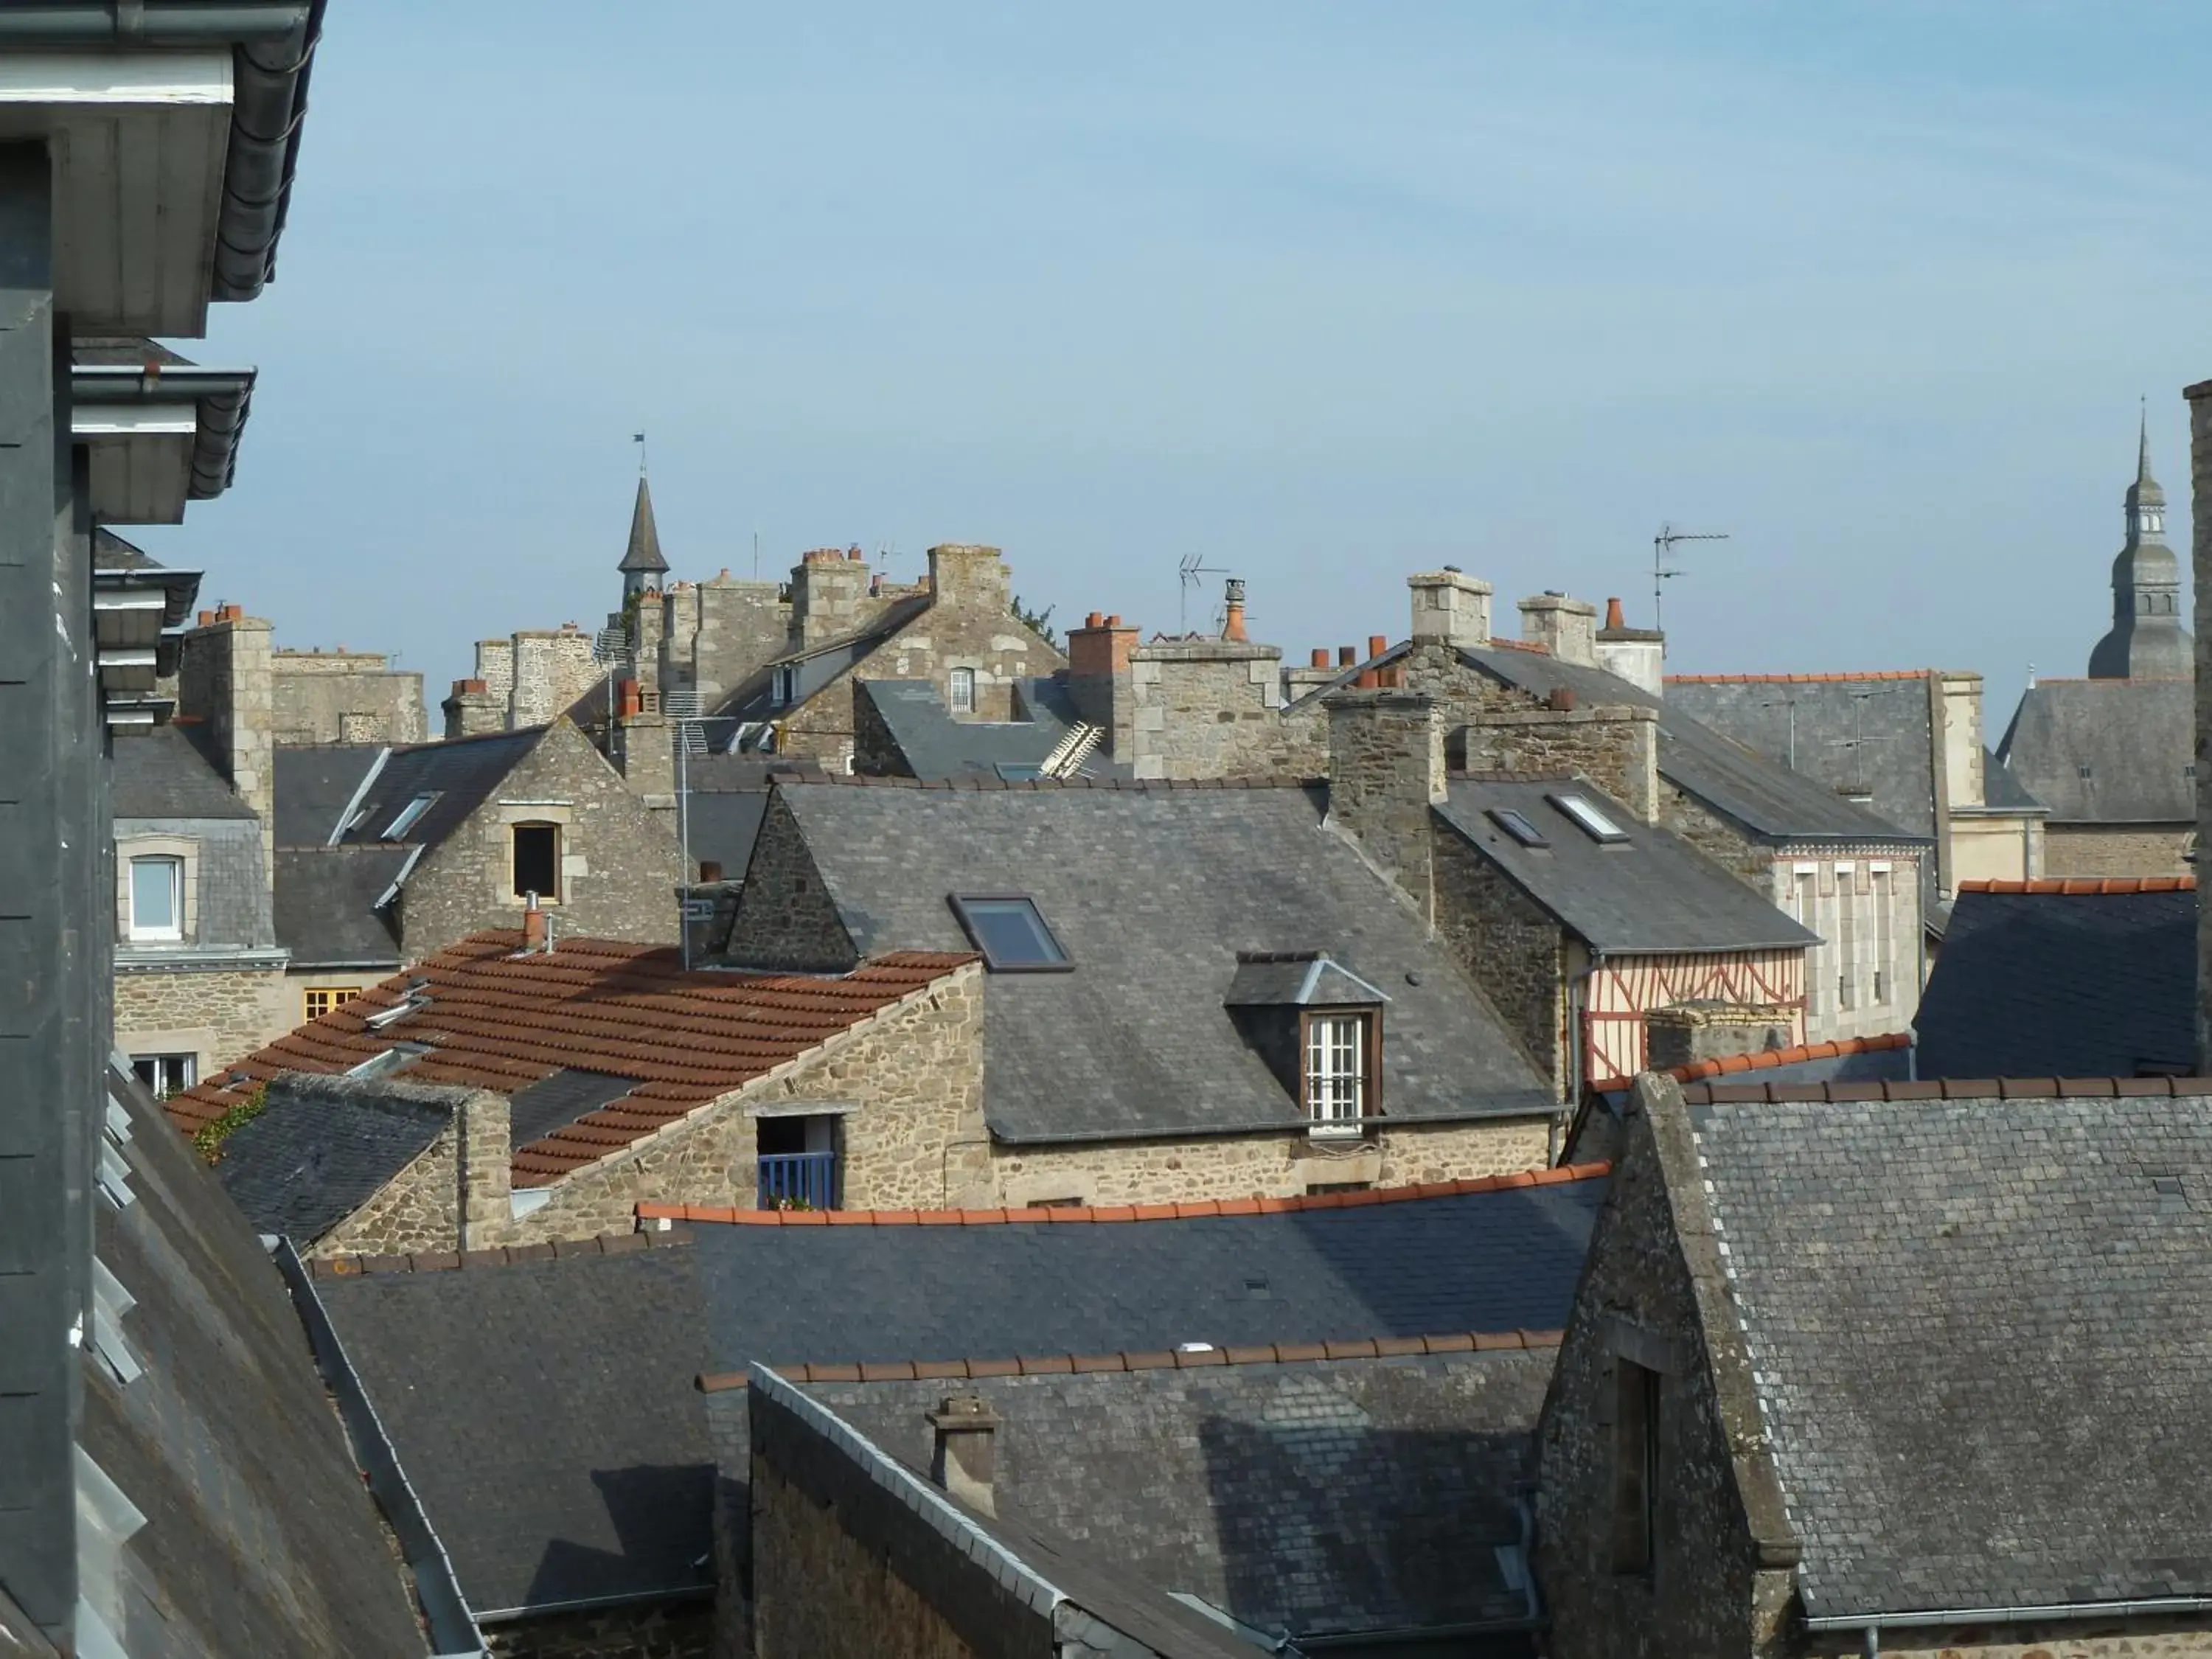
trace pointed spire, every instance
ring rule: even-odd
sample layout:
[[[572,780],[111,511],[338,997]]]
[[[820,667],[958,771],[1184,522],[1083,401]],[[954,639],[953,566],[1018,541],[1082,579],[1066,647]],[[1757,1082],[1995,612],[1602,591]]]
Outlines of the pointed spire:
[[[625,574],[665,573],[669,568],[661,553],[647,481],[641,472],[639,481],[627,550],[617,568]]]
[[[2140,416],[2139,463],[2136,483],[2139,488],[2147,484],[2156,489],[2156,482],[2151,473],[2148,454],[2147,397],[2142,398]]]

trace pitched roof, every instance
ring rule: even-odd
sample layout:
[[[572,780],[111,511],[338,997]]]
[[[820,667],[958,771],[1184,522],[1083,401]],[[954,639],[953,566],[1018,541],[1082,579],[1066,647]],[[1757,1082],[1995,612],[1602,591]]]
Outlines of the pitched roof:
[[[1461,651],[1462,659],[1503,683],[1543,698],[1559,689],[1572,691],[1581,705],[1636,705],[1659,709],[1658,770],[1668,781],[1770,842],[1818,841],[1884,843],[1924,842],[1927,837],[1854,805],[1832,788],[1717,732],[1685,709],[1656,700],[1632,684],[1601,669],[1563,662],[1547,653],[1498,649],[1495,641],[1489,648]]]
[[[2167,879],[1962,884],[1947,935],[1916,1014],[1921,1076],[1937,1078],[2133,1076],[2143,1070],[2170,1071],[2194,1066],[2197,1047],[2197,897],[2192,880]]]
[[[864,628],[843,637],[777,657],[732,690],[717,713],[723,718],[745,722],[765,722],[787,718],[790,711],[811,700],[873,653],[893,635],[931,607],[933,597],[926,592],[896,599]],[[775,684],[778,672],[787,668],[794,673],[793,695],[787,703],[775,701]]]
[[[712,1461],[700,1395],[689,1384],[706,1354],[692,1249],[650,1248],[675,1239],[632,1234],[574,1245],[539,1246],[495,1268],[443,1258],[447,1271],[336,1274],[319,1262],[313,1285],[453,1565],[465,1595],[479,1616],[583,1601],[703,1591],[714,1576],[694,1565],[711,1552]]]
[[[514,1151],[514,1184],[540,1186],[622,1149],[929,986],[974,959],[962,953],[888,953],[840,977],[684,971],[677,949],[588,939],[561,939],[554,950],[524,952],[520,933],[495,929],[470,936],[165,1103],[173,1119],[189,1133],[242,1102],[252,1085],[289,1072],[339,1074],[405,1042],[428,1047],[398,1073],[407,1082],[481,1088],[511,1096],[567,1068],[632,1078],[631,1091]],[[419,1010],[378,1030],[366,1020],[414,1000]],[[231,1147],[226,1162],[249,1157],[251,1144]]]
[[[1547,1111],[1553,1093],[1445,951],[1346,840],[1324,828],[1319,792],[1286,787],[918,788],[883,781],[781,784],[776,800],[795,823],[858,950],[957,950],[968,943],[947,899],[955,893],[1029,894],[1073,961],[1071,973],[991,975],[987,981],[985,1111],[993,1134],[1011,1142],[1260,1131],[1301,1123],[1304,1109],[1244,1038],[1225,1006],[1242,951],[1319,950],[1390,997],[1382,1048],[1383,1111],[1398,1118],[1453,1119]]]
[[[112,812],[116,818],[252,819],[255,814],[199,750],[185,730],[173,725],[161,725],[138,733],[120,733],[114,740],[112,756]]]
[[[2026,690],[1997,752],[2002,763],[2021,786],[2050,808],[2053,822],[2194,823],[2197,815],[2195,780],[2188,774],[2196,755],[2196,689],[2191,680],[2043,680]]]
[[[327,843],[366,775],[385,751],[383,745],[370,744],[300,745],[278,744],[274,747],[271,772],[275,842],[277,847],[320,847]]]
[[[927,781],[974,775],[1004,776],[1003,769],[1033,769],[1042,764],[1079,718],[1067,697],[1064,678],[1035,677],[1013,682],[1023,718],[1004,721],[956,719],[947,708],[937,683],[929,680],[869,679],[857,683],[860,695],[869,699],[902,755],[912,776]],[[1085,771],[1096,775],[1127,775],[1127,768],[1103,758],[1086,762]]]
[[[501,781],[545,738],[549,727],[535,726],[427,744],[394,747],[369,776],[356,805],[358,823],[338,839],[338,845],[400,844],[432,848],[442,843],[497,787]],[[397,836],[388,834],[413,801],[427,796],[435,799]]]
[[[1744,1338],[1762,1420],[1802,1554],[1796,1579],[1808,1615],[1820,1619],[1955,1608],[2020,1608],[2212,1592],[2212,1102],[2200,1097],[1690,1105],[1688,1121]]]
[[[216,1176],[258,1235],[288,1237],[301,1244],[319,1238],[359,1208],[428,1147],[449,1123],[459,1092],[289,1073],[268,1084],[264,1111],[233,1130],[220,1149]]]
[[[143,1370],[125,1386],[92,1358],[96,1340],[86,1342],[82,1448],[144,1518],[144,1527],[110,1549],[86,1552],[82,1596],[134,1659],[281,1659],[337,1652],[425,1653],[410,1595],[301,1332],[300,1322],[267,1253],[140,1084],[110,1071],[107,1090],[128,1129],[111,1151],[128,1173],[129,1204],[93,1203],[98,1256],[131,1300],[114,1324]]]
[[[400,957],[396,937],[376,902],[393,885],[411,854],[404,846],[280,847],[274,854],[273,916],[276,940],[291,952],[295,969],[398,966]]]
[[[621,573],[664,574],[670,568],[662,555],[647,479],[641,473],[634,507],[633,518],[624,556],[617,566]]]
[[[1525,1630],[1532,1601],[1504,1572],[1497,1556],[1522,1541],[1516,1489],[1534,1474],[1533,1431],[1553,1364],[1551,1351],[1515,1347],[1443,1356],[1338,1359],[1240,1367],[1003,1376],[962,1383],[1004,1419],[994,1437],[994,1528],[1026,1528],[1139,1585],[1194,1595],[1250,1627],[1303,1636],[1372,1634],[1476,1626]],[[801,1385],[868,1440],[917,1472],[928,1468],[933,1433],[924,1415],[944,1397],[943,1382],[883,1380]]]
[[[1437,812],[1488,861],[1589,946],[1609,954],[1800,949],[1818,943],[1818,937],[1716,863],[1677,837],[1640,822],[1625,807],[1584,779],[1471,777],[1452,778]],[[1628,833],[1626,841],[1601,845],[1553,802],[1562,795],[1586,798]],[[1533,848],[1500,826],[1492,813],[1516,813],[1547,843]]]

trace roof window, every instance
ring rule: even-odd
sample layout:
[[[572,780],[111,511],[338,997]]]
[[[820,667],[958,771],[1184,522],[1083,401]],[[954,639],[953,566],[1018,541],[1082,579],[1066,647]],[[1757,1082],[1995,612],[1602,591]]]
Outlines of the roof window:
[[[1547,848],[1550,842],[1522,813],[1510,808],[1489,808],[1486,815],[1500,828],[1522,846],[1533,848]]]
[[[1022,895],[968,896],[953,895],[949,901],[964,932],[993,972],[1040,972],[1068,971],[1073,964],[1030,898]]]
[[[381,840],[396,841],[404,837],[440,798],[438,791],[416,795],[398,813],[383,832]]]
[[[1625,843],[1628,839],[1627,833],[1587,797],[1572,793],[1547,795],[1547,799],[1593,839],[1602,844]]]

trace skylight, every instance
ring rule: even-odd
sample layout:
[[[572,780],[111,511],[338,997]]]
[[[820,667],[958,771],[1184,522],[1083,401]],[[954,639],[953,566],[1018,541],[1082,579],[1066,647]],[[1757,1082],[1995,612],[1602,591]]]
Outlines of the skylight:
[[[417,795],[397,815],[384,831],[381,839],[392,842],[402,838],[420,819],[440,797],[434,792]]]
[[[1509,807],[1488,809],[1487,816],[1522,846],[1533,848],[1548,848],[1549,842],[1523,814]]]
[[[949,901],[965,933],[993,972],[1048,972],[1069,970],[1073,965],[1030,898],[1025,896],[953,896]]]
[[[1555,794],[1546,797],[1549,802],[1569,817],[1592,839],[1602,843],[1618,843],[1628,841],[1628,834],[1588,798],[1577,794]]]

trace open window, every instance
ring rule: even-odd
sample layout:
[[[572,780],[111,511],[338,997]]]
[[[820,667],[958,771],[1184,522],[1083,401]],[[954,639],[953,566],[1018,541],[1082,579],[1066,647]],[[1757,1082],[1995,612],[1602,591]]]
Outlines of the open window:
[[[534,894],[543,902],[560,902],[561,829],[553,823],[518,823],[512,827],[511,858],[514,896],[525,899]]]
[[[388,842],[402,840],[439,799],[438,791],[416,795],[394,817],[383,832],[380,839]]]
[[[992,973],[1071,971],[1073,963],[1030,897],[1024,895],[952,895],[949,901],[961,926]]]
[[[173,855],[134,856],[130,861],[128,933],[132,941],[181,941],[185,908],[185,860]]]

